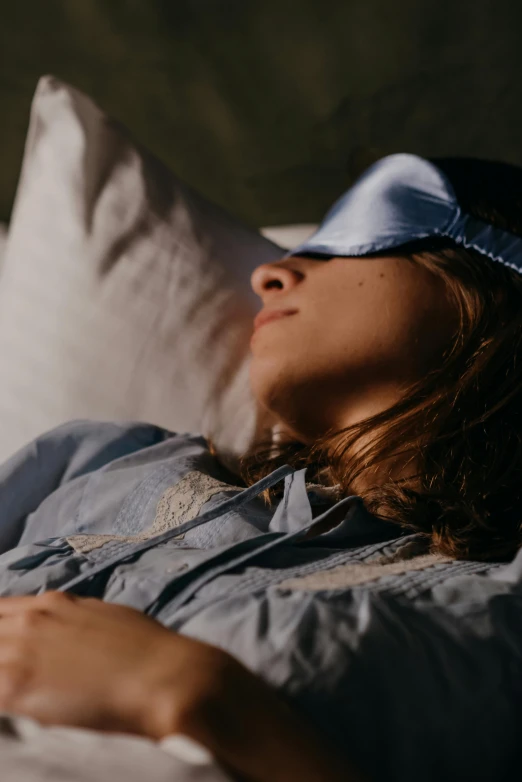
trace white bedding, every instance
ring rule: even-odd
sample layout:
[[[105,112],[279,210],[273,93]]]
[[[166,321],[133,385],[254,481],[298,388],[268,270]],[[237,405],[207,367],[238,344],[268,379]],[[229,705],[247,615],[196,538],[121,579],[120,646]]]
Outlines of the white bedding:
[[[0,714],[0,765],[2,782],[145,782],[232,782],[230,777],[224,774],[201,746],[184,737],[176,736],[168,737],[158,744],[142,738],[116,734],[112,735],[80,729],[56,727],[43,727],[31,720]]]

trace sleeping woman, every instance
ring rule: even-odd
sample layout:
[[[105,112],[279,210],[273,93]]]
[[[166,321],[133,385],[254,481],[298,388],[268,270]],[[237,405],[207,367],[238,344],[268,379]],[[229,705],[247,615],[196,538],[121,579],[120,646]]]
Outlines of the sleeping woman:
[[[251,341],[251,387],[269,425],[233,465],[201,434],[176,433],[142,422],[71,421],[34,440],[0,467],[0,710],[45,722],[159,738],[181,732],[207,747],[233,779],[255,782],[335,782],[355,780],[502,780],[516,762],[522,721],[522,559],[517,553],[522,542],[522,169],[505,164],[465,158],[428,159],[399,153],[377,160],[331,208],[315,235],[288,255],[253,271],[252,287],[263,303]]]

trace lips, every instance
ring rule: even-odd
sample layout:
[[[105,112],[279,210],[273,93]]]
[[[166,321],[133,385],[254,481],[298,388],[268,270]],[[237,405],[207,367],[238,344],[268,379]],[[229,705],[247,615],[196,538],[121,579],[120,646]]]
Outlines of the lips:
[[[285,310],[263,310],[258,314],[254,320],[254,332],[263,325],[271,321],[296,313],[298,311],[295,309],[287,309]]]

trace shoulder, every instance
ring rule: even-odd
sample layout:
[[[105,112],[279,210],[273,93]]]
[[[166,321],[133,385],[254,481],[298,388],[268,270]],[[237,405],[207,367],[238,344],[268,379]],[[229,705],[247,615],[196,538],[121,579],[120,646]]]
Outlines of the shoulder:
[[[61,481],[69,480],[80,474],[92,471],[118,458],[168,441],[180,447],[189,443],[196,443],[203,448],[209,448],[205,438],[200,434],[174,432],[164,427],[143,421],[125,420],[74,419],[66,422],[39,436],[33,443],[34,448],[44,460],[58,458],[66,466]]]

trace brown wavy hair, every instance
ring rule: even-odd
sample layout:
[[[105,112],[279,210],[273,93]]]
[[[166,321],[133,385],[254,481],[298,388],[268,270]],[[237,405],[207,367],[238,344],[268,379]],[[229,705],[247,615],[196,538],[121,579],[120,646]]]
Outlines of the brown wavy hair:
[[[357,493],[374,516],[399,524],[405,531],[422,533],[430,543],[431,549],[454,558],[501,561],[512,557],[522,543],[522,276],[502,264],[444,238],[437,237],[385,252],[409,258],[443,278],[459,313],[459,327],[439,366],[408,389],[401,400],[390,408],[345,429],[327,432],[312,444],[290,441],[259,440],[240,458],[238,472],[248,486],[284,463],[299,469],[307,465],[307,481],[338,488],[337,498]],[[462,208],[471,215],[522,237],[522,169],[511,165],[468,158],[436,158],[431,160],[448,175]],[[418,474],[396,479],[389,477],[371,480],[377,466],[402,460],[405,454],[419,465]],[[270,505],[281,490],[280,486],[265,491],[264,500]]]

